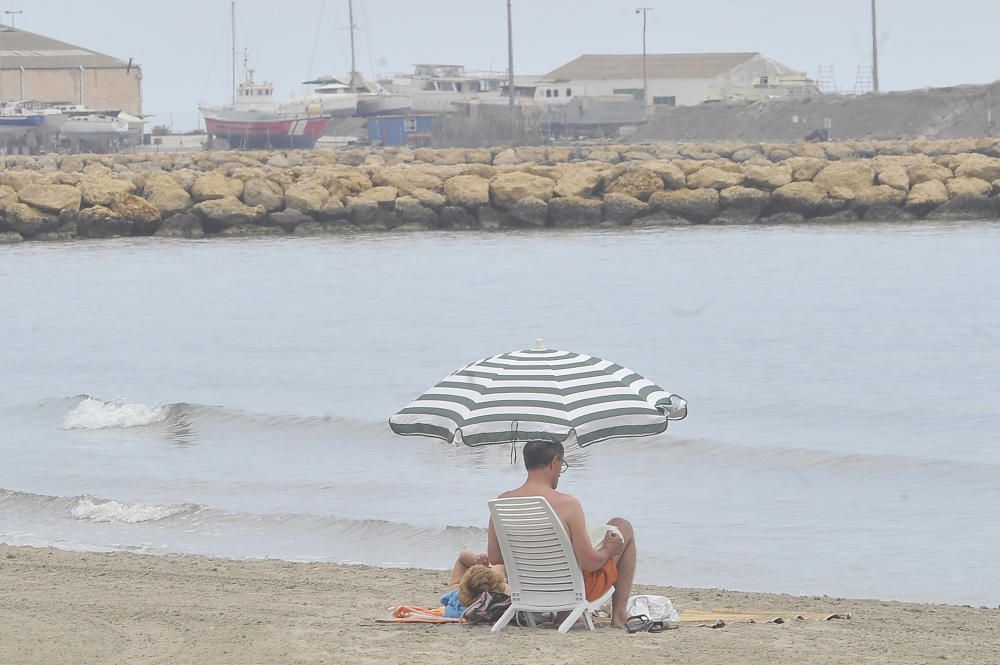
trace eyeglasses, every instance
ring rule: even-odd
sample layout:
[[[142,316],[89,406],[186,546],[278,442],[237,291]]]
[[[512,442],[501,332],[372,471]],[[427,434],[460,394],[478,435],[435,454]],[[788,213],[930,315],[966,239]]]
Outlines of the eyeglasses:
[[[570,467],[570,466],[563,458],[561,461],[560,473],[565,473]]]

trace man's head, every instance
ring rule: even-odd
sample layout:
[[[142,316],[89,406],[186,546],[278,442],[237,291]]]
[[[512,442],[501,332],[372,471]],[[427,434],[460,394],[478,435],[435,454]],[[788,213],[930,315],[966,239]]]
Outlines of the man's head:
[[[542,477],[550,484],[553,489],[557,487],[564,463],[564,449],[562,444],[557,442],[533,440],[527,442],[523,449],[524,464],[529,476],[536,475]]]

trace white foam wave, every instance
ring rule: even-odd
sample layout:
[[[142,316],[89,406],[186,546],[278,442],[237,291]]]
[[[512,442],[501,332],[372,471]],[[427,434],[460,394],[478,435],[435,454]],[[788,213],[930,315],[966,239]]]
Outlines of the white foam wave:
[[[162,520],[183,513],[193,508],[190,504],[168,504],[164,505],[136,503],[132,504],[109,500],[102,500],[86,496],[80,498],[70,511],[72,516],[77,519],[98,522],[136,523]]]
[[[98,429],[140,427],[161,422],[167,418],[170,411],[169,407],[163,406],[152,407],[142,404],[133,404],[122,401],[107,402],[87,397],[63,418],[63,429]]]

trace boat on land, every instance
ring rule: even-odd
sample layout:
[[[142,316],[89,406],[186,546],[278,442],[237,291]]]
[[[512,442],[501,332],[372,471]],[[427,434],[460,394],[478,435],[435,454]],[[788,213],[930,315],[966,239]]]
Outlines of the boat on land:
[[[332,115],[319,108],[303,108],[300,113],[279,108],[273,97],[273,84],[269,82],[255,83],[252,69],[246,69],[245,80],[237,87],[234,104],[226,107],[204,107],[200,109],[205,121],[207,135],[226,139],[232,148],[253,149],[280,148],[312,148],[323,133]]]
[[[279,106],[274,98],[274,85],[271,81],[257,82],[253,78],[254,70],[247,66],[247,56],[244,52],[244,81],[234,88],[232,105],[216,107],[198,107],[205,121],[206,133],[211,137],[226,139],[231,148],[252,149],[287,148],[312,148],[323,133],[332,114],[324,111],[321,105],[305,104],[300,108]],[[236,66],[235,15],[235,2],[231,2],[231,11],[233,30],[233,65],[234,79]]]

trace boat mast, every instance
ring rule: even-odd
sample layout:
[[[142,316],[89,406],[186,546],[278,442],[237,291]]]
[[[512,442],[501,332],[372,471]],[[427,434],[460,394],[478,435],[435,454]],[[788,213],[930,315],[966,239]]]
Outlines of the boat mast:
[[[231,33],[232,55],[231,69],[232,87],[232,103],[235,107],[236,101],[236,37],[235,14],[235,0],[232,0],[231,5]]]
[[[879,78],[878,40],[877,35],[876,10],[876,0],[872,0],[871,5],[872,48],[872,63],[873,85],[873,91],[877,93],[880,91]]]
[[[352,0],[348,0],[349,18],[350,43],[351,53],[351,60],[350,83],[352,91],[355,85],[356,77],[355,50],[355,26],[353,18],[353,5]]]

